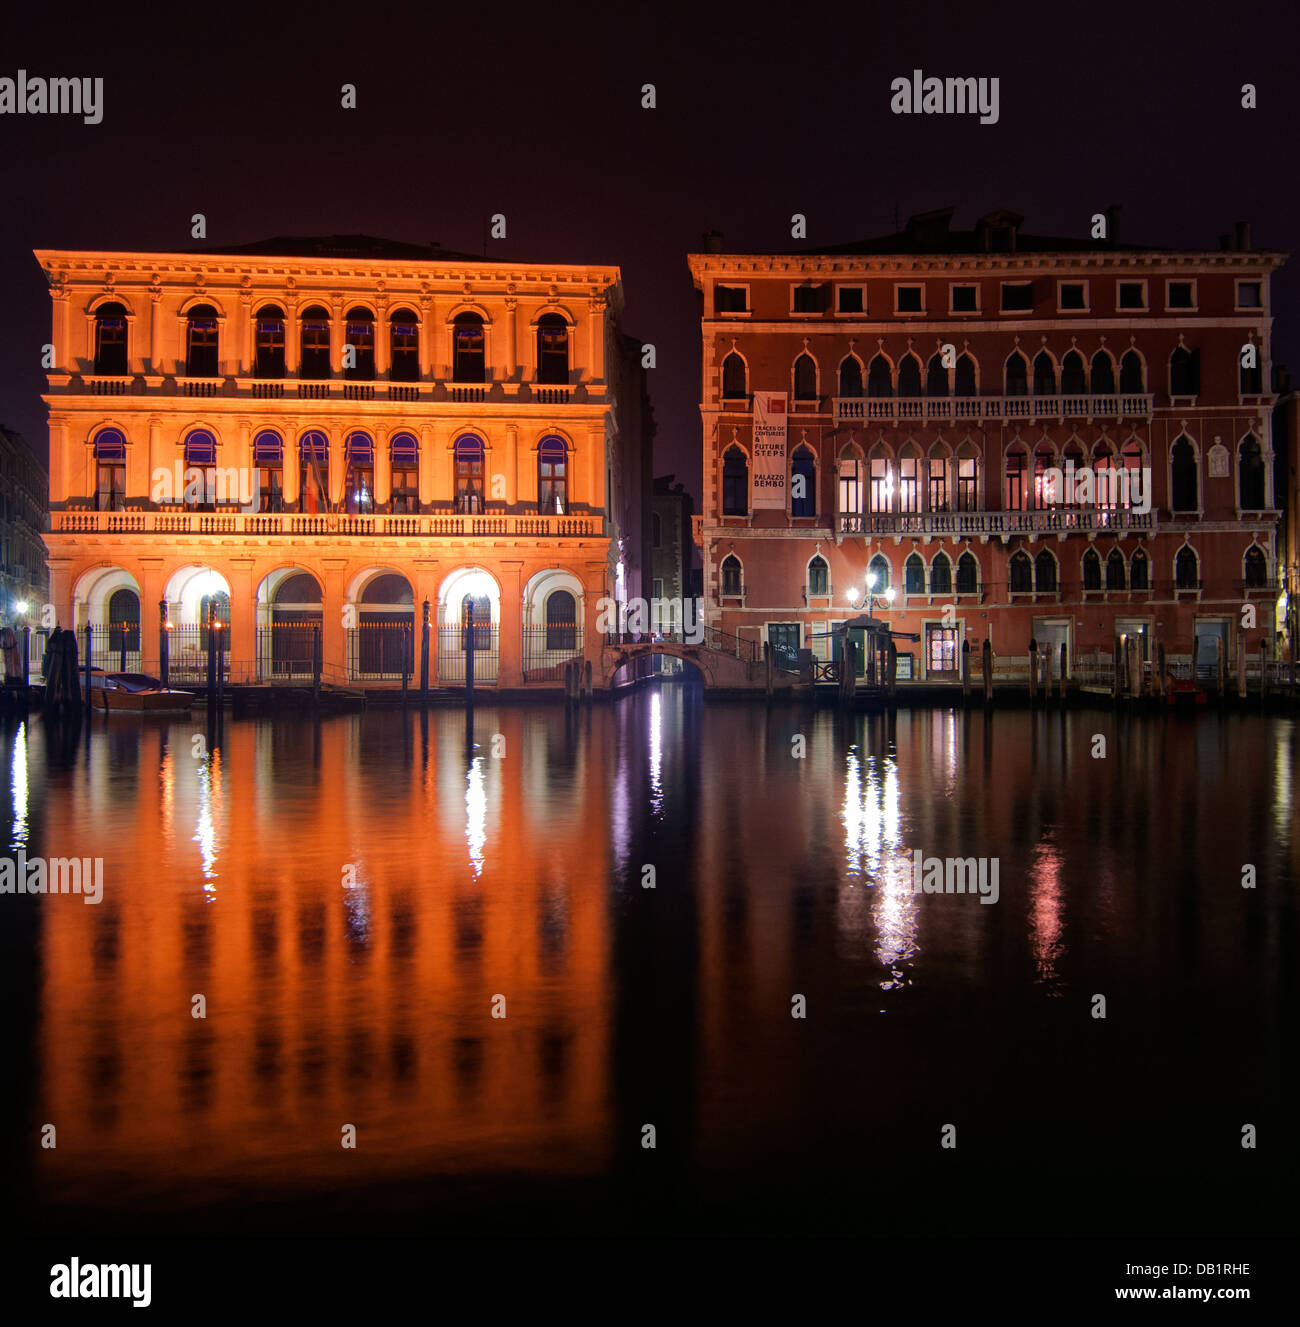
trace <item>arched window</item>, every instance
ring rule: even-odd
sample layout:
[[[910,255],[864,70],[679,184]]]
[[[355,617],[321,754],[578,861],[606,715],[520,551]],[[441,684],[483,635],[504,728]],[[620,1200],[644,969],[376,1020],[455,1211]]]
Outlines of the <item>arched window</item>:
[[[1177,589],[1199,589],[1198,564],[1196,556],[1190,546],[1184,545],[1178,552],[1175,562],[1175,584]]]
[[[724,400],[744,400],[747,396],[747,374],[745,362],[739,354],[733,351],[724,358],[722,368],[722,393]]]
[[[867,586],[873,595],[880,596],[889,588],[891,581],[891,567],[887,558],[881,554],[876,554],[870,561],[868,568]]]
[[[959,397],[973,397],[977,395],[977,379],[975,361],[969,354],[963,353],[958,359],[956,364],[954,394]]]
[[[1193,352],[1180,345],[1172,354],[1170,360],[1170,396],[1196,396],[1199,392],[1199,352]]]
[[[299,376],[304,379],[317,380],[330,378],[332,372],[331,357],[331,334],[330,315],[325,308],[314,304],[301,314],[300,368]]]
[[[455,499],[457,512],[463,514],[481,514],[484,509],[484,448],[482,440],[475,435],[467,434],[458,438],[454,445]]]
[[[829,594],[829,569],[825,559],[816,554],[809,562],[807,569],[807,592],[809,596],[824,596]]]
[[[1123,591],[1126,587],[1126,570],[1124,557],[1118,548],[1112,548],[1106,562],[1106,590],[1111,591]]]
[[[132,589],[120,588],[112,593],[108,605],[109,649],[111,654],[124,651],[137,653],[140,649],[140,599]]]
[[[721,564],[722,595],[728,597],[739,597],[742,593],[742,569],[739,560],[733,555],[728,555]]]
[[[402,515],[413,515],[419,512],[418,475],[419,452],[418,441],[413,433],[402,431],[391,436],[389,443],[391,472],[390,513]]]
[[[1194,512],[1198,510],[1198,472],[1195,451],[1189,440],[1181,435],[1175,442],[1171,450],[1172,487],[1171,498],[1172,510],[1178,512]]]
[[[300,479],[299,512],[315,514],[327,510],[329,505],[329,459],[328,440],[322,431],[310,431],[302,435],[299,446],[300,454]]]
[[[1026,509],[1026,457],[1023,449],[1018,448],[1008,451],[1005,460],[1005,503],[1007,511],[1022,511]]]
[[[1091,389],[1093,395],[1102,396],[1116,394],[1114,363],[1109,354],[1100,349],[1093,357],[1091,363]]]
[[[1142,360],[1136,351],[1130,350],[1122,358],[1120,368],[1120,393],[1125,394],[1141,394],[1145,392],[1145,381]]]
[[[844,398],[861,398],[863,394],[862,366],[855,356],[850,355],[840,362],[838,373],[839,383],[839,395]]]
[[[1055,592],[1057,588],[1057,564],[1051,553],[1042,549],[1034,560],[1035,588],[1038,593],[1048,593]]]
[[[566,590],[559,589],[551,592],[545,603],[546,641],[546,650],[575,650],[577,643],[577,605],[573,594]]]
[[[978,589],[978,564],[972,553],[966,551],[958,559],[956,575],[956,591],[959,595],[976,593]]]
[[[357,306],[347,312],[345,326],[345,347],[344,376],[349,379],[369,381],[375,378],[375,329],[373,316],[367,308]],[[351,354],[348,353],[347,347],[351,347]]]
[[[567,448],[563,439],[551,435],[541,441],[538,451],[538,509],[541,513],[562,515],[567,513]]]
[[[972,443],[966,441],[959,450],[957,461],[957,511],[972,512],[980,509],[979,488],[979,462]]]
[[[927,491],[926,498],[928,510],[932,512],[945,512],[949,510],[948,495],[948,458],[943,455],[937,455],[932,452],[927,461]]]
[[[1248,434],[1239,446],[1239,505],[1242,510],[1259,511],[1265,509],[1267,504],[1266,487],[1266,470],[1260,443],[1253,434]]]
[[[483,321],[480,315],[470,310],[456,315],[453,324],[453,382],[458,383],[477,384],[485,382],[485,338]]]
[[[722,514],[743,516],[749,513],[749,490],[747,458],[740,448],[733,446],[727,449],[723,461],[723,493]]]
[[[804,352],[795,360],[793,377],[794,383],[794,400],[799,401],[816,401],[818,397],[816,364],[811,355]]]
[[[1056,396],[1056,372],[1054,362],[1049,354],[1044,350],[1038,353],[1033,362],[1033,390],[1035,395],[1044,396]]]
[[[1085,367],[1082,356],[1075,350],[1071,350],[1065,357],[1062,363],[1061,388],[1063,395],[1084,395],[1087,391],[1087,383]]]
[[[946,595],[952,592],[952,565],[946,554],[939,552],[933,558],[930,569],[930,594],[935,595]]]
[[[184,483],[183,501],[186,506],[199,510],[213,510],[217,499],[217,446],[215,436],[207,429],[195,429],[186,435],[183,446],[184,458]]]
[[[949,377],[947,368],[943,365],[943,355],[937,352],[930,358],[927,368],[926,393],[928,397],[946,397],[949,393]]]
[[[1027,554],[1022,550],[1017,550],[1009,560],[1009,588],[1011,593],[1027,593],[1032,591],[1033,564]]]
[[[280,307],[272,304],[264,306],[255,314],[255,339],[254,378],[275,379],[284,377],[286,371],[285,348],[285,313]]]
[[[261,512],[278,513],[283,511],[283,440],[275,430],[261,430],[253,438],[253,463],[257,473],[258,508]]]
[[[419,341],[419,326],[415,313],[407,308],[403,307],[393,311],[389,317],[390,353],[390,380],[400,382],[417,382],[420,376]]]
[[[94,447],[97,475],[96,509],[100,511],[121,511],[125,507],[126,449],[124,436],[118,429],[103,429],[95,436]]]
[[[1239,372],[1240,392],[1242,396],[1263,394],[1263,369],[1262,346],[1252,340],[1249,344],[1252,348],[1254,361],[1252,365],[1241,363]]]
[[[816,463],[812,450],[801,443],[793,454],[791,466],[791,517],[810,518],[816,516]]]
[[[913,353],[905,355],[899,365],[898,382],[898,396],[908,398],[915,398],[922,396],[922,388],[921,365],[919,360]]]
[[[1056,490],[1055,476],[1050,473],[1056,466],[1056,457],[1049,443],[1044,442],[1038,445],[1034,458],[1034,507],[1038,510],[1046,510],[1054,507],[1061,497]]]
[[[217,377],[219,372],[218,353],[218,324],[216,308],[203,304],[192,307],[186,316],[186,375],[194,377]]]
[[[356,431],[349,434],[346,439],[345,509],[350,514],[366,515],[374,513],[374,444],[370,435],[362,431]]]
[[[911,553],[904,563],[904,593],[911,595],[919,595],[925,593],[925,568],[923,560],[917,553]]]
[[[1149,588],[1149,562],[1145,552],[1140,547],[1132,555],[1130,566],[1130,582],[1132,590],[1145,590]]]
[[[869,511],[876,513],[887,513],[893,510],[893,498],[894,480],[889,457],[877,451],[870,457],[868,465],[869,493]]]
[[[878,353],[872,359],[868,367],[867,396],[877,398],[884,398],[892,395],[892,378],[889,364],[883,355]]]
[[[111,302],[102,304],[95,310],[95,334],[94,373],[98,375],[126,376],[129,371],[128,363],[127,316],[125,307],[121,303]]]
[[[1084,591],[1097,591],[1101,589],[1101,564],[1099,556],[1095,550],[1090,548],[1083,554],[1082,569],[1082,587]]]
[[[1246,552],[1244,560],[1245,583],[1246,587],[1259,588],[1265,587],[1267,583],[1267,561],[1264,552],[1256,545],[1252,545]]]
[[[918,513],[921,509],[920,505],[921,489],[921,459],[914,444],[906,444],[902,450],[898,463],[898,511],[908,513]]]
[[[1024,356],[1020,352],[1016,351],[1009,356],[1005,365],[1005,379],[1004,394],[1008,396],[1028,395],[1028,366]]]
[[[538,321],[537,340],[538,372],[537,379],[539,384],[566,385],[569,381],[569,331],[567,322],[562,315],[551,313],[543,315]]]

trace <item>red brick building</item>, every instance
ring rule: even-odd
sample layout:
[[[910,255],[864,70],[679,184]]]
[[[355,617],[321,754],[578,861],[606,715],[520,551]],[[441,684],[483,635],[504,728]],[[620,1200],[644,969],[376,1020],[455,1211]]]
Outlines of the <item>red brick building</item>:
[[[1248,600],[1259,626],[1244,631],[1249,654],[1273,631],[1278,598],[1278,512],[1273,489],[1270,277],[1286,255],[1252,249],[1244,223],[1214,251],[1178,251],[1118,244],[1114,210],[1107,219],[1109,239],[1072,240],[1025,235],[1018,215],[999,211],[958,232],[949,210],[913,218],[897,236],[809,253],[725,254],[718,235],[688,261],[702,302],[704,490],[696,534],[702,546],[707,621],[742,638],[832,655],[831,626],[870,605],[898,630],[916,633],[914,678],[955,677],[962,641],[991,640],[1001,668],[1024,668],[1030,641],[1067,647],[1075,672],[1110,656],[1116,634],[1141,632],[1148,658],[1159,641],[1175,661],[1188,659],[1199,635],[1202,662],[1215,656],[1217,635],[1234,660]]]

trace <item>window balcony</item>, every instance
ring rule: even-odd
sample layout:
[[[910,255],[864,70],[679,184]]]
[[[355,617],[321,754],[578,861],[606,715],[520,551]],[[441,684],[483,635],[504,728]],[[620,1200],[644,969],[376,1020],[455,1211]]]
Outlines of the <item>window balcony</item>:
[[[1110,395],[1050,395],[911,397],[833,397],[833,414],[836,421],[890,424],[927,421],[952,424],[961,421],[1105,419],[1150,419],[1152,412],[1153,395],[1114,394]]]
[[[192,509],[164,511],[58,511],[51,513],[51,533],[75,535],[103,534],[140,535],[300,536],[305,535],[419,538],[603,538],[605,518],[599,513],[562,515],[514,513],[459,514],[451,511],[409,516],[386,514],[358,516],[341,513],[246,513],[236,510],[197,511]]]
[[[841,537],[848,535],[991,536],[998,537],[1019,534],[1041,536],[1046,534],[1152,532],[1157,528],[1156,512],[1138,513],[1125,508],[1061,507],[1032,511],[973,511],[902,513],[838,513],[837,530]]]

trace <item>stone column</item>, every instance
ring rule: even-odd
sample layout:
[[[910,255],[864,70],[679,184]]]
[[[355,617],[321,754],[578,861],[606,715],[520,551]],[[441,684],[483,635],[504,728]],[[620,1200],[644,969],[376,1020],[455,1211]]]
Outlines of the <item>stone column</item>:
[[[162,360],[163,352],[162,293],[160,289],[151,290],[149,371],[151,375],[162,375],[165,371]]]
[[[375,439],[374,471],[375,502],[377,511],[391,500],[391,452],[389,439]]]
[[[328,454],[329,458],[328,495],[329,503],[337,505],[342,501],[344,491],[345,469],[345,458],[340,429],[332,426],[328,431]]]
[[[162,558],[141,558],[139,562],[141,593],[140,597],[141,645],[142,671],[156,676],[161,665],[159,612],[158,604],[163,595],[165,584]]]
[[[504,689],[520,687],[523,683],[522,660],[522,561],[505,560],[499,564],[501,585],[499,636],[498,687]]]
[[[513,381],[517,366],[517,299],[508,297],[505,302],[506,314],[504,333],[504,344],[502,348],[505,376],[506,381]]]
[[[383,379],[388,377],[390,370],[390,325],[388,321],[386,305],[381,302],[377,304],[374,328],[374,361],[376,378]]]
[[[46,372],[71,372],[75,367],[75,358],[70,352],[71,348],[68,344],[69,310],[69,300],[67,290],[60,287],[52,292],[52,344],[54,348],[54,365]]]
[[[450,478],[450,455],[441,431],[428,424],[420,424],[420,462],[418,476],[420,503],[422,507],[434,502],[448,502],[452,495],[452,486]]]
[[[589,302],[588,329],[588,362],[587,371],[580,380],[592,382],[601,382],[605,380],[604,340],[606,300],[603,295],[592,298]]]
[[[238,373],[242,376],[252,375],[255,359],[255,320],[252,307],[252,296],[248,294],[240,294],[241,318],[239,335],[240,345],[238,364]]]
[[[298,315],[298,300],[286,300],[285,311],[285,362],[286,376],[295,377],[299,374],[300,360],[300,325]]]
[[[297,423],[287,422],[284,426],[285,441],[283,455],[283,498],[286,509],[296,506],[300,496],[300,452],[297,440]]]
[[[508,508],[512,510],[520,499],[518,480],[518,426],[512,423],[506,426],[504,456],[505,500]]]
[[[331,558],[321,559],[322,601],[322,656],[326,677],[342,675],[346,662],[346,634],[342,618],[342,607],[345,597],[344,579],[346,563],[344,558]]]
[[[256,589],[253,558],[232,558],[230,564],[231,626],[229,639],[226,643],[232,682],[252,677],[256,661]]]

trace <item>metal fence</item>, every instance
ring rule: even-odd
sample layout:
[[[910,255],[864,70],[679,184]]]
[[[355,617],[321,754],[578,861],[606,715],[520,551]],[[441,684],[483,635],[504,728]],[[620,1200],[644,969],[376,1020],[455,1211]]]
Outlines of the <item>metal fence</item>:
[[[208,644],[209,629],[205,626],[172,625],[166,630],[169,662],[168,679],[171,684],[206,685],[208,673]],[[228,680],[230,675],[230,658],[227,650],[229,630],[222,630],[221,655],[223,677]],[[118,671],[115,666],[108,671]]]
[[[281,623],[257,628],[256,673],[258,680],[278,682],[312,680],[315,669],[316,640],[321,627],[312,623]]]
[[[499,633],[497,623],[475,625],[472,629],[457,625],[442,625],[437,628],[437,675],[439,683],[464,685],[466,678],[466,647],[469,643],[469,631],[473,630],[474,685],[493,685],[497,682],[499,659]]]
[[[562,681],[566,662],[583,657],[583,634],[581,625],[576,623],[552,623],[544,625],[530,625],[523,628],[523,673],[525,682],[550,681]]]
[[[356,680],[400,680],[403,676],[414,677],[416,668],[416,648],[413,620],[405,624],[392,622],[364,623],[348,631],[346,662],[348,678]]]

